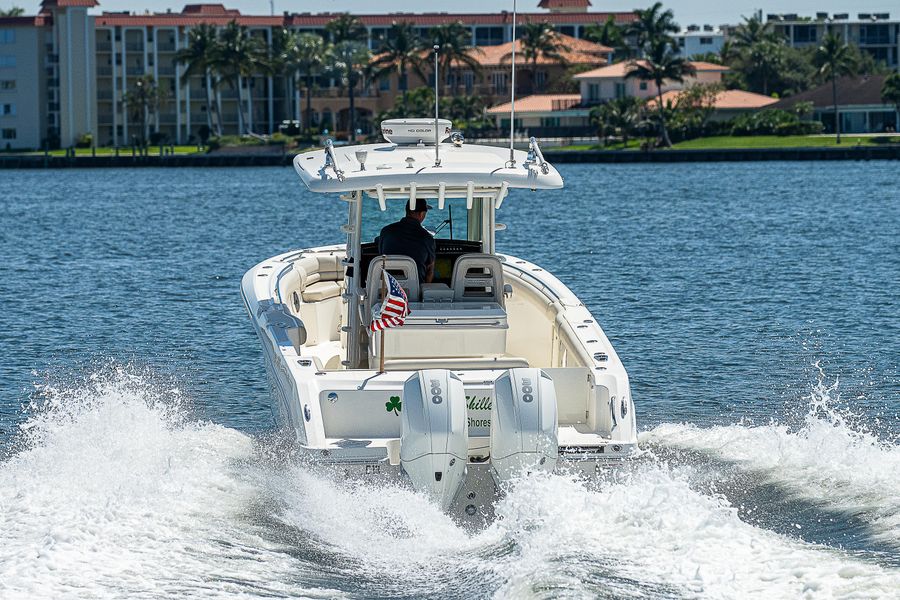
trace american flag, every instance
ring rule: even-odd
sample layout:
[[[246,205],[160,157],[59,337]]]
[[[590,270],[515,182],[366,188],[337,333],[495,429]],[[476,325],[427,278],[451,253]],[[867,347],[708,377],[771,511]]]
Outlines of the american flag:
[[[406,317],[410,314],[407,295],[396,279],[386,271],[382,271],[385,282],[387,293],[380,307],[374,309],[370,326],[370,331],[374,332],[403,325]]]

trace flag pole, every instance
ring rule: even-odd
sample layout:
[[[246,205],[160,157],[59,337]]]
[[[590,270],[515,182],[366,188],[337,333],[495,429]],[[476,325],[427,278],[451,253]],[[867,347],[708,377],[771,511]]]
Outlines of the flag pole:
[[[384,373],[385,371],[385,341],[384,337],[386,332],[386,328],[382,328],[380,332],[379,369],[379,374]],[[381,298],[383,302],[387,292],[385,281],[384,272],[386,261],[382,258]]]

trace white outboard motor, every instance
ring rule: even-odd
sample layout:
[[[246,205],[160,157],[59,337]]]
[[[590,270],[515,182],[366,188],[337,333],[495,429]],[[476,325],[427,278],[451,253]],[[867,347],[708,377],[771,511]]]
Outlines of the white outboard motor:
[[[420,370],[405,381],[402,401],[400,459],[401,464],[416,489],[426,493],[444,509],[448,508],[456,496],[465,480],[468,450],[468,425],[466,400],[464,386],[457,376],[446,369]]]
[[[558,458],[558,419],[555,387],[549,375],[537,368],[515,368],[506,372],[495,381],[495,396],[491,417],[491,465],[496,482],[501,483],[537,471],[553,471]]]

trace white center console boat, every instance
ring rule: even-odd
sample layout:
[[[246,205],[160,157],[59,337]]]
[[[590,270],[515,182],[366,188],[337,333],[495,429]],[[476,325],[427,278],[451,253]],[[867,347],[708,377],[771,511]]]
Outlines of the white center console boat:
[[[300,452],[341,470],[341,474],[406,482],[461,520],[485,519],[498,492],[515,479],[542,471],[569,469],[591,476],[636,450],[635,414],[626,371],[595,318],[562,282],[533,263],[495,251],[496,214],[534,199],[510,191],[561,189],[562,176],[544,159],[534,139],[528,153],[466,144],[457,133],[450,137],[450,121],[398,120],[381,124],[386,143],[325,149],[298,155],[293,166],[310,192],[329,193],[347,205],[346,244],[293,251],[264,261],[244,275],[241,294],[263,346],[278,420],[295,437]],[[434,206],[425,225],[437,230],[434,282],[420,283],[415,261],[402,255],[379,256],[374,241],[382,226],[399,219],[420,198]],[[372,308],[381,304],[383,269],[391,273],[407,293],[411,313],[403,326],[371,333]]]

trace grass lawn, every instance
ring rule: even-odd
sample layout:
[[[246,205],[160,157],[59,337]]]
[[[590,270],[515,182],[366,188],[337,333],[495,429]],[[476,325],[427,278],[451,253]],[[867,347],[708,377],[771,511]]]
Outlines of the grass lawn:
[[[194,154],[198,153],[196,145],[187,145],[185,146],[174,146],[174,153],[178,155]],[[115,149],[111,147],[99,147],[95,149],[98,156],[114,155]],[[91,148],[76,148],[76,156],[92,156],[93,153]],[[159,146],[150,146],[147,153],[151,156],[159,156],[160,152]],[[119,152],[120,156],[131,156],[131,146],[127,147],[120,147]],[[49,155],[54,156],[65,156],[66,151],[62,149],[49,151]],[[32,152],[29,154],[43,155],[43,152]],[[167,153],[169,147],[164,145],[164,149]],[[205,154],[205,148],[200,152]]]
[[[700,138],[674,144],[674,149],[687,149],[772,148],[827,147],[838,147],[835,136],[719,136],[715,137]],[[880,145],[887,142],[886,137],[893,143],[900,143],[900,135],[888,136],[854,136],[850,135],[842,137],[840,147],[863,145]]]
[[[861,145],[882,145],[886,143],[900,143],[900,134],[892,135],[864,136],[842,135],[841,146],[836,145],[836,138],[831,136],[719,136],[695,139],[674,144],[673,149],[714,149],[779,148],[824,147],[845,147]],[[634,150],[639,148],[641,140],[630,140],[627,148],[623,148],[622,144],[612,144],[605,147],[595,144],[586,144],[546,149],[554,151],[615,150]]]

